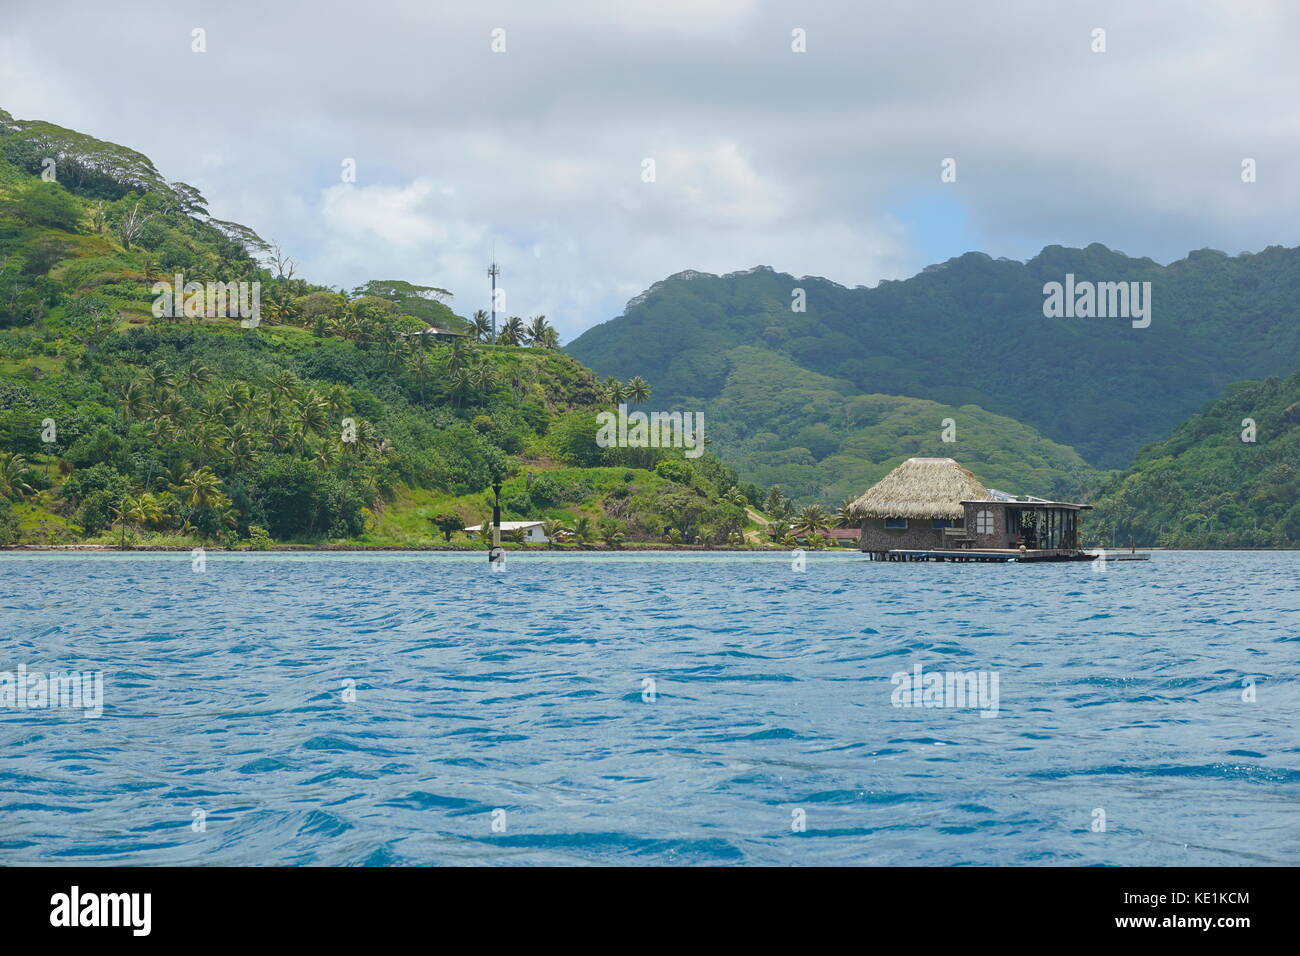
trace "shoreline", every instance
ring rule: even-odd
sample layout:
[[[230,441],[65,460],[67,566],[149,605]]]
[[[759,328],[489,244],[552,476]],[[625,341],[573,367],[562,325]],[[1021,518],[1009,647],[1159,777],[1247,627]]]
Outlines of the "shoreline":
[[[210,546],[150,545],[123,548],[118,546],[91,544],[53,545],[29,545],[0,545],[0,553],[179,553],[187,553],[201,547],[206,553],[346,553],[391,552],[488,554],[489,549],[480,547],[436,546],[424,547],[389,545],[276,545],[266,548]],[[544,546],[502,546],[508,554],[555,554],[688,552],[764,552],[789,553],[791,549],[774,546],[770,547],[756,546],[749,547],[674,545],[665,544],[646,547],[624,547],[616,549],[600,546],[551,548]],[[803,549],[810,553],[863,553],[854,548]]]
[[[21,544],[0,546],[0,553],[43,554],[68,554],[190,553],[201,547],[205,553],[424,553],[487,554],[489,549],[480,547],[463,547],[454,545],[421,547],[392,545],[276,545],[266,548],[210,546],[150,545],[123,548],[119,546],[92,544],[47,545]],[[776,546],[750,546],[746,547],[654,544],[650,546],[613,548],[599,546],[550,548],[546,546],[503,546],[508,554],[644,554],[667,553],[791,553],[794,549]],[[1136,549],[1141,552],[1186,553],[1294,553],[1300,550],[1295,548],[1186,548],[1178,549],[1152,547]],[[857,548],[825,547],[819,549],[801,548],[807,554],[866,554]],[[1107,553],[1118,555],[1129,553],[1128,547],[1121,549],[1104,549]]]

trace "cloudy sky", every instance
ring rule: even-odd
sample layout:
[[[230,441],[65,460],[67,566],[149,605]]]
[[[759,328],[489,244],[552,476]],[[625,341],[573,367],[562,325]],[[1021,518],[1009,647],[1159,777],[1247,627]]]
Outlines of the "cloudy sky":
[[[686,268],[723,273],[762,264],[858,286],[905,275],[971,249],[1024,259],[1048,243],[1105,245],[1165,262],[1207,245],[1232,253],[1300,242],[1300,58],[1294,55],[1300,9],[1294,2],[1100,3],[999,0],[995,3],[714,0],[519,0],[368,0],[177,0],[149,3],[55,0],[18,5],[0,2],[0,105],[18,118],[47,120],[141,150],[168,176],[200,187],[217,217],[243,222],[292,251],[311,280],[348,288],[370,278],[398,278],[450,288],[461,313],[489,305],[486,266],[495,247],[511,314],[547,314],[566,339],[609,317],[654,281]],[[945,158],[956,159],[957,182],[940,182]],[[1246,157],[1257,163],[1257,182],[1241,182]],[[341,181],[346,159],[356,160],[356,183]],[[794,30],[804,30],[807,52],[792,51]],[[206,53],[193,52],[195,29],[205,30]],[[1096,29],[1105,30],[1105,52],[1093,52]],[[491,49],[497,29],[504,30],[504,53]],[[643,181],[646,159],[654,160],[654,182]]]

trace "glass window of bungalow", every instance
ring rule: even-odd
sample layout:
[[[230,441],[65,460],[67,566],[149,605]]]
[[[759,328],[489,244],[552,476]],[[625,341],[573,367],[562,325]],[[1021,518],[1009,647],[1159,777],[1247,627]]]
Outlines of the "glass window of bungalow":
[[[932,528],[938,529],[955,528],[962,527],[965,522],[961,519],[933,519],[932,524]]]
[[[888,517],[884,519],[884,527],[892,529],[905,529],[909,526],[906,518],[892,518]]]

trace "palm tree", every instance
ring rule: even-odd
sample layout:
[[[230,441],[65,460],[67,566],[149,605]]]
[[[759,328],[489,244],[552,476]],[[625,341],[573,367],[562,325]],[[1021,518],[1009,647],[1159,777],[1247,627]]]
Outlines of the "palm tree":
[[[311,437],[315,433],[324,430],[329,423],[328,409],[325,402],[317,391],[309,389],[295,403],[295,413],[292,420],[298,427],[300,436],[304,440]]]
[[[418,349],[412,357],[412,377],[419,391],[420,399],[422,403],[427,400],[427,387],[430,380],[430,371],[426,354],[423,349]],[[421,339],[426,338],[421,335]]]
[[[473,313],[470,330],[476,342],[488,341],[491,336],[491,324],[489,315],[486,311],[480,309]]]
[[[180,488],[181,492],[186,496],[187,503],[191,508],[204,509],[223,496],[220,490],[220,481],[210,468],[202,467],[191,472],[185,479]]]
[[[253,457],[253,446],[256,436],[243,422],[232,425],[228,433],[225,448],[227,461],[234,470],[241,471],[251,464]]]
[[[523,333],[523,337],[530,345],[538,346],[545,337],[550,327],[544,315],[537,315],[532,318]]]
[[[796,525],[796,531],[806,536],[815,536],[820,532],[828,529],[830,518],[819,505],[810,505],[800,511]]]
[[[138,418],[148,407],[148,397],[146,386],[142,384],[140,380],[131,380],[123,391],[121,406],[128,419]]]
[[[265,378],[265,383],[274,393],[287,399],[292,399],[297,392],[300,383],[298,377],[288,369],[278,369]]]
[[[209,383],[213,377],[209,369],[200,362],[196,360],[191,362],[181,374],[180,381],[182,385],[196,391],[201,390],[203,386]]]
[[[625,536],[618,521],[612,518],[601,519],[600,526],[601,539],[612,550],[617,550],[624,540]]]
[[[459,368],[449,373],[448,382],[454,406],[459,406],[470,391],[471,384],[469,371],[465,368]]]
[[[634,404],[639,404],[649,400],[652,393],[651,386],[639,375],[632,378],[626,385],[626,397],[630,399]]]
[[[607,395],[612,403],[617,404],[625,400],[628,396],[626,388],[617,378],[611,376],[607,378],[605,383]]]
[[[474,349],[466,340],[458,338],[452,343],[448,357],[448,371],[453,374],[460,370],[467,369],[472,363],[475,353]]]
[[[137,513],[138,505],[137,500],[129,495],[122,499],[112,508],[113,524],[119,526],[121,530],[120,547],[126,550],[128,523],[134,520],[133,516]]]
[[[515,316],[510,318],[504,323],[498,336],[498,344],[517,346],[521,344],[525,335],[524,323],[522,318]]]
[[[593,526],[590,518],[586,516],[580,516],[575,522],[572,529],[572,536],[576,543],[581,547],[586,546],[593,536],[594,532]]]
[[[721,500],[725,503],[743,509],[748,507],[749,503],[745,495],[736,487],[732,486],[729,490],[723,493]]]
[[[540,337],[533,340],[532,344],[536,347],[547,349],[555,349],[559,347],[560,343],[559,333],[552,327],[548,326]]]
[[[0,498],[22,498],[34,493],[34,489],[27,481],[33,475],[25,457],[15,453],[0,453]]]
[[[131,504],[126,518],[140,526],[146,525],[156,525],[164,519],[164,511],[157,496],[151,493],[147,492],[130,500]]]
[[[542,526],[543,535],[548,539],[548,546],[554,547],[570,534],[569,530],[559,519],[548,519],[543,521]]]
[[[496,377],[492,366],[485,362],[480,362],[468,371],[469,382],[476,392],[484,393],[489,391],[496,385]]]
[[[854,505],[855,498],[849,497],[843,500],[836,512],[836,527],[843,528],[847,528],[852,527],[860,523],[860,518]]]
[[[156,395],[165,390],[175,386],[175,378],[162,362],[155,362],[143,372],[143,379],[150,392]]]

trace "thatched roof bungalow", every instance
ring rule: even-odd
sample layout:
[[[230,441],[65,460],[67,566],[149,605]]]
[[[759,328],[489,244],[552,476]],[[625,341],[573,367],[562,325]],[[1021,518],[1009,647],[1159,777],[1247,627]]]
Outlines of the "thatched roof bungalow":
[[[984,551],[1018,551],[1022,545],[1027,549],[1066,553],[1080,550],[1078,512],[1091,506],[1009,494],[986,488],[973,473],[950,458],[911,458],[899,465],[852,503],[853,511],[863,520],[859,548],[882,558],[892,551],[941,551],[969,549]]]
[[[990,499],[990,494],[973,473],[950,458],[910,458],[895,468],[852,503],[853,508],[862,518],[947,519],[958,519],[964,516],[963,501]]]

